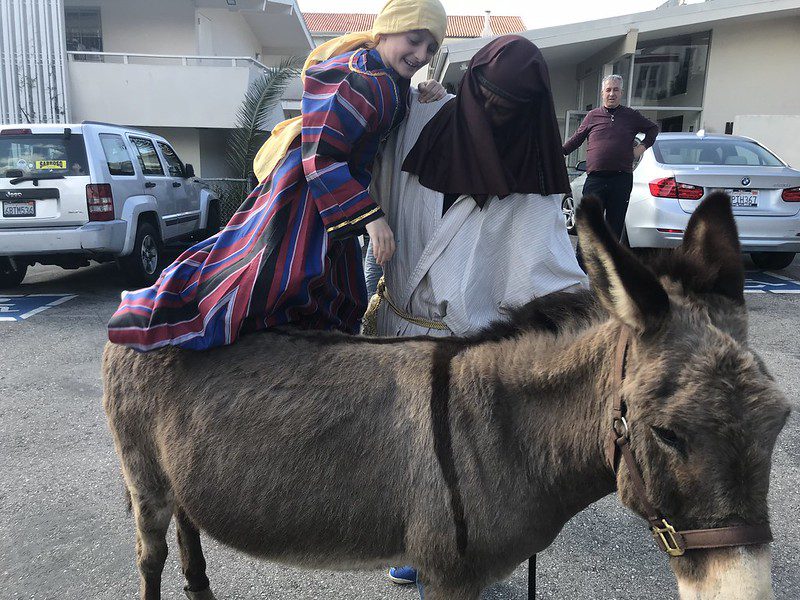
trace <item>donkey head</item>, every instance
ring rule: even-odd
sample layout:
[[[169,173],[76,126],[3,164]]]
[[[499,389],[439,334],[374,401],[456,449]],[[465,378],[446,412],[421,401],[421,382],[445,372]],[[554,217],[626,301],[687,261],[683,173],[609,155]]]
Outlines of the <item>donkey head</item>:
[[[720,193],[712,195],[693,213],[682,244],[668,261],[657,261],[655,271],[614,240],[604,221],[599,203],[591,198],[584,199],[578,219],[580,240],[593,289],[612,317],[631,331],[620,389],[630,449],[644,484],[644,495],[637,491],[629,465],[621,463],[617,472],[617,485],[622,503],[646,517],[648,501],[678,531],[768,523],[767,498],[772,449],[789,413],[788,405],[761,361],[747,346],[743,292],[744,275],[736,230],[728,196]],[[772,597],[768,545],[743,546],[689,551],[670,560],[683,598],[724,598],[738,600]]]

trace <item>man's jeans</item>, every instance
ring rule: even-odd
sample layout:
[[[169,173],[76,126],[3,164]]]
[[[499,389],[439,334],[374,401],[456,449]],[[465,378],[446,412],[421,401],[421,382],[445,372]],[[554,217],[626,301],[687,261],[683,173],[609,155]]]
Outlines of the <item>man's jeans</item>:
[[[632,186],[632,173],[618,172],[613,173],[607,172],[588,174],[583,189],[583,196],[593,195],[601,199],[605,212],[605,218],[618,240],[622,238],[627,210]]]

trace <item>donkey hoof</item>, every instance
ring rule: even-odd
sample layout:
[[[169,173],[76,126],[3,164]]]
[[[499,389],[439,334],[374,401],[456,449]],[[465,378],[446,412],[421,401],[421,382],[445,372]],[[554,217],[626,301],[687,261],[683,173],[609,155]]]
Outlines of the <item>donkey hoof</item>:
[[[209,587],[207,589],[200,591],[191,591],[184,589],[188,599],[191,600],[216,600],[216,598]]]

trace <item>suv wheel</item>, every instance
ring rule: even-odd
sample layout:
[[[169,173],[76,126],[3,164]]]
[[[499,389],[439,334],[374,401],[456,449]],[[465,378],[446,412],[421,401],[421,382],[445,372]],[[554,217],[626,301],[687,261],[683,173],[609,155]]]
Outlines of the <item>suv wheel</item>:
[[[753,252],[749,254],[754,263],[759,269],[772,270],[782,269],[788,267],[794,260],[796,253],[790,252]]]
[[[576,235],[575,218],[575,205],[573,197],[570,195],[565,195],[562,201],[562,210],[567,230],[570,235]]]
[[[28,265],[24,264],[16,264],[8,258],[2,257],[0,260],[0,289],[7,289],[14,288],[21,284],[26,275],[27,271]]]
[[[210,202],[208,210],[207,225],[203,237],[207,238],[212,236],[219,232],[222,227],[219,202],[215,200]]]
[[[163,250],[159,234],[153,225],[147,222],[141,222],[138,227],[133,251],[130,255],[118,258],[118,263],[128,283],[139,286],[149,286],[156,282],[162,270]]]

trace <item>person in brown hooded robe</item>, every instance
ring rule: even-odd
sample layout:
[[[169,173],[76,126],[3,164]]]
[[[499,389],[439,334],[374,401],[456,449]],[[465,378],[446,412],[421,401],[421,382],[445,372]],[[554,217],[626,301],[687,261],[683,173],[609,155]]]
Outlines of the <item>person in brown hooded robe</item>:
[[[377,162],[370,191],[381,206],[395,235],[397,249],[393,258],[384,265],[384,281],[377,294],[383,298],[374,314],[377,335],[468,335],[505,316],[505,309],[552,292],[586,286],[586,279],[575,258],[561,213],[561,200],[569,185],[554,108],[547,66],[537,46],[522,36],[510,35],[497,38],[475,54],[462,80],[457,95],[429,104],[414,103],[406,122],[390,137]]]

